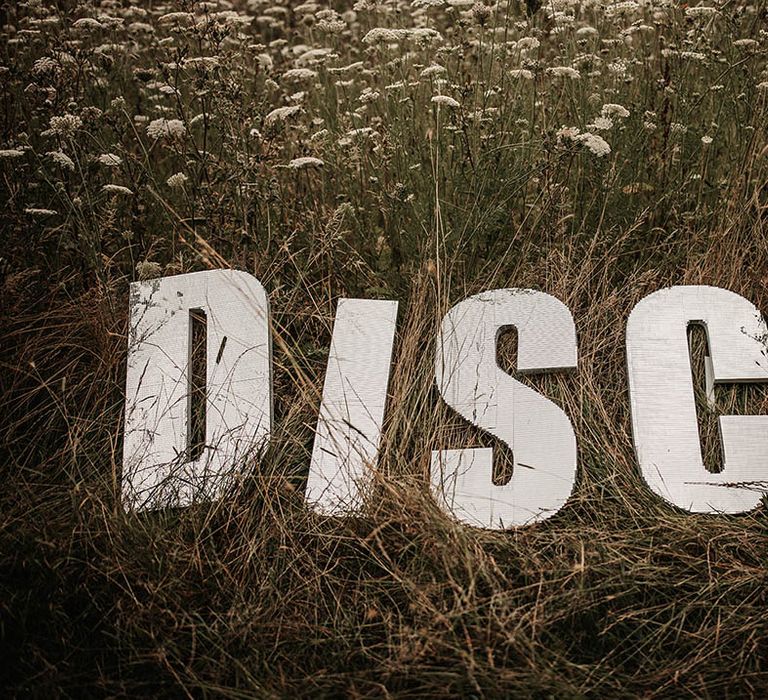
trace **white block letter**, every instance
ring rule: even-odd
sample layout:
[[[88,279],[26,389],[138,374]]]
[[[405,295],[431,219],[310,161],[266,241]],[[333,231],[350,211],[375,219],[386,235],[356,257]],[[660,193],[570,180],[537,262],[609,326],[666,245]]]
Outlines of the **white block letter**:
[[[216,270],[162,278],[131,284],[122,494],[125,509],[141,509],[185,506],[194,502],[218,498],[245,459],[264,446],[270,436],[272,416],[271,349],[268,300],[263,286],[248,273],[230,270]],[[205,408],[204,443],[199,457],[190,460],[190,407],[191,313],[206,316]]]
[[[689,323],[701,323],[706,327],[714,383],[768,382],[768,363],[765,358],[768,329],[759,311],[747,300],[731,291],[707,286],[677,286],[651,293],[636,305],[628,320],[626,345],[633,432],[636,454],[644,478],[654,492],[676,506],[694,512],[742,513],[756,507],[768,486],[768,416],[720,416],[719,421],[724,461],[721,473],[710,473],[704,468],[700,444],[687,334]]]
[[[548,518],[559,510],[569,497],[575,481],[577,457],[576,440],[570,420],[558,406],[501,370],[496,361],[497,337],[505,327],[514,326],[518,333],[518,372],[525,373],[575,368],[577,363],[576,333],[571,313],[562,302],[542,292],[520,289],[501,289],[478,294],[454,306],[444,318],[438,343],[435,369],[438,389],[445,402],[470,422],[504,441],[514,452],[514,473],[508,484],[499,487],[492,483],[492,448],[434,451],[432,455],[431,473],[432,489],[438,501],[459,520],[475,526],[497,529],[523,525]]]
[[[375,469],[386,401],[398,302],[351,299],[340,299],[338,303],[316,432],[306,493],[307,500],[319,512],[329,515],[338,515],[355,512],[361,506],[361,496],[371,469]]]

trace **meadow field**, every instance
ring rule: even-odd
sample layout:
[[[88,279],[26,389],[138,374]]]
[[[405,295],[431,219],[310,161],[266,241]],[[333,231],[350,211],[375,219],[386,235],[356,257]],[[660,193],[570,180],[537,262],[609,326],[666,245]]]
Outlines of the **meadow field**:
[[[672,284],[705,284],[728,288],[768,311],[768,3],[756,1],[398,0],[287,1],[32,0],[0,4],[0,475],[0,684],[4,697],[299,697],[764,698],[768,692],[768,508],[736,516],[689,514],[655,497],[642,480],[632,446],[624,339],[627,315],[643,296]],[[226,499],[185,509],[125,514],[120,502],[129,282],[228,266],[254,274],[269,292],[274,338],[275,430],[268,450]],[[573,422],[579,446],[578,485],[564,509],[544,522],[499,533],[466,527],[444,514],[428,493],[430,450],[493,445],[499,482],[510,477],[503,444],[473,428],[442,404],[434,383],[435,340],[444,313],[472,293],[506,287],[541,289],[566,303],[576,318],[579,370],[522,379],[563,408]],[[304,493],[336,302],[341,297],[396,299],[400,306],[381,456],[362,514],[346,519],[321,517],[305,505]],[[704,401],[705,336],[690,334],[703,448],[708,469],[720,468],[718,414],[768,414],[766,385],[718,386],[714,411]],[[499,344],[499,364],[514,373],[515,338],[507,334]]]

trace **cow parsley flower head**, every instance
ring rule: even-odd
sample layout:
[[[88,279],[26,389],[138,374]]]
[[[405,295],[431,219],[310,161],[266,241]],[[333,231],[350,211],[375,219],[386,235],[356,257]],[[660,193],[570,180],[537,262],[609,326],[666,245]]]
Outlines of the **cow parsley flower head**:
[[[177,189],[183,188],[189,179],[187,175],[181,172],[179,172],[170,176],[166,181],[167,185],[172,188]]]
[[[146,130],[148,137],[154,140],[168,140],[183,139],[187,132],[184,122],[178,119],[172,119],[158,118],[149,123]]]
[[[61,167],[67,170],[74,171],[75,169],[75,165],[72,159],[60,150],[56,151],[53,151],[46,154],[49,157],[57,164]]]
[[[546,69],[548,73],[557,77],[563,77],[575,80],[575,79],[579,79],[581,75],[579,71],[571,67],[565,66],[557,66]]]
[[[318,76],[317,71],[307,68],[294,68],[285,72],[282,77],[283,80],[292,81],[297,81],[310,80]]]
[[[364,104],[368,104],[374,102],[379,99],[381,93],[369,87],[365,87],[361,92],[359,98],[360,102]]]
[[[574,140],[588,148],[593,154],[599,157],[602,157],[611,153],[610,145],[599,135],[587,132],[577,135]]]
[[[95,30],[104,28],[104,25],[96,19],[89,17],[84,17],[75,21],[72,26],[77,29],[91,29]]]
[[[102,192],[110,194],[121,195],[125,195],[129,196],[134,194],[130,188],[124,186],[113,184],[107,184],[102,187]]]
[[[613,120],[608,117],[602,116],[594,118],[593,122],[587,125],[588,128],[593,130],[600,131],[606,131],[611,129],[614,125]]]
[[[579,128],[574,126],[572,127],[562,126],[555,134],[558,141],[565,139],[574,140],[580,132]]]
[[[674,136],[681,136],[687,132],[687,126],[681,123],[677,122],[670,123],[670,133]]]
[[[696,6],[694,7],[690,7],[685,10],[685,15],[689,17],[710,17],[718,13],[717,8],[708,6]]]
[[[618,117],[623,119],[630,116],[630,112],[626,108],[619,104],[612,103],[603,104],[601,111],[601,116],[608,117]]]
[[[428,78],[441,76],[445,74],[447,70],[442,66],[437,64],[433,64],[423,69],[420,74],[420,77]]]
[[[452,97],[445,95],[436,95],[431,98],[431,102],[440,106],[444,106],[452,108],[460,108],[460,103]]]
[[[109,167],[118,167],[123,163],[122,159],[118,156],[114,154],[110,153],[101,154],[97,159],[100,164]]]
[[[51,117],[48,130],[44,131],[42,135],[47,136],[54,135],[64,137],[72,137],[75,133],[82,125],[82,119],[75,115],[67,113],[61,116],[55,116]]]
[[[288,167],[292,169],[303,169],[313,167],[322,167],[325,163],[320,159],[315,157],[306,156],[294,159],[289,162]]]
[[[574,143],[582,144],[591,151],[596,156],[601,157],[610,154],[611,150],[610,145],[599,135],[589,132],[581,132],[578,127],[570,127],[562,126],[555,134],[559,143],[562,139],[567,139]]]
[[[540,48],[540,42],[537,38],[533,37],[524,37],[517,41],[516,46],[517,49],[523,51],[531,51]]]
[[[509,71],[510,77],[520,78],[526,80],[533,80],[534,76],[533,72],[527,69],[514,69]]]
[[[301,111],[301,107],[297,105],[278,107],[267,114],[264,121],[266,125],[271,125],[278,122],[284,121],[289,117]]]
[[[395,43],[405,38],[405,30],[400,29],[380,28],[374,28],[366,33],[362,40],[364,44],[370,44],[368,45],[378,44]]]
[[[18,149],[0,149],[0,159],[12,159],[19,158],[24,156],[24,152]]]

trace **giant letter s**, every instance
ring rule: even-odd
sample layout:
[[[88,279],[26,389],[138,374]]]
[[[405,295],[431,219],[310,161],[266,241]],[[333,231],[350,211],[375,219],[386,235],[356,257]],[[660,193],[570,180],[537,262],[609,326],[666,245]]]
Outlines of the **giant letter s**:
[[[434,451],[432,455],[431,474],[432,488],[439,502],[458,519],[471,525],[494,529],[522,525],[547,518],[559,510],[569,497],[575,481],[577,458],[576,440],[570,420],[558,406],[501,370],[496,362],[496,346],[500,330],[513,325],[518,331],[518,372],[525,373],[575,368],[577,364],[576,333],[571,313],[562,302],[542,292],[523,289],[499,289],[478,294],[454,306],[445,316],[438,341],[435,369],[438,388],[445,402],[472,423],[507,443],[514,452],[514,473],[508,485],[497,486],[492,483],[492,448]]]

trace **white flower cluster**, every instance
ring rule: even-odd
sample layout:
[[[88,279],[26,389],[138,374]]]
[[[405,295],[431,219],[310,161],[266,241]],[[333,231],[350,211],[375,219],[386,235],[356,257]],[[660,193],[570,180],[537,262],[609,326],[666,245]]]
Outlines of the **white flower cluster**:
[[[558,142],[566,139],[584,146],[592,153],[598,157],[602,157],[611,153],[610,145],[599,135],[589,132],[583,132],[577,127],[570,127],[562,126],[556,133]]]
[[[294,115],[301,111],[301,107],[296,105],[287,106],[279,107],[271,111],[266,115],[264,120],[265,124],[269,126],[278,122],[284,121],[289,117]]]
[[[146,131],[149,138],[156,140],[179,140],[185,138],[187,131],[185,125],[180,119],[171,119],[159,118],[151,121],[147,126]]]
[[[321,167],[325,164],[320,158],[305,156],[294,159],[289,162],[288,167],[292,169],[304,169],[314,167]]]

